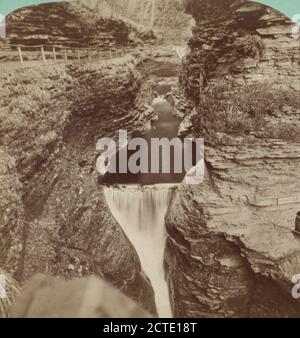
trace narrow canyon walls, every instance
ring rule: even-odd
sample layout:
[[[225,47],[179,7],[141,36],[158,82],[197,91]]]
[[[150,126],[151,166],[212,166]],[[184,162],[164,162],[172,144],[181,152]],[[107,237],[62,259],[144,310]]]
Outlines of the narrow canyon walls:
[[[127,57],[107,64],[74,65],[31,69],[30,74],[26,69],[1,76],[1,85],[4,89],[1,98],[0,132],[1,136],[1,170],[0,179],[9,189],[1,189],[0,200],[1,214],[5,218],[0,227],[1,237],[5,246],[1,245],[0,265],[21,283],[35,274],[41,272],[70,279],[94,274],[103,278],[123,291],[152,314],[156,313],[153,290],[150,283],[142,271],[139,259],[133,247],[109,211],[101,187],[97,185],[97,174],[95,168],[96,154],[96,141],[102,136],[111,136],[129,119],[132,129],[144,125],[143,116],[144,106],[140,104],[141,80],[133,58]]]
[[[298,102],[300,85],[299,44],[291,35],[292,22],[274,10],[251,2],[187,0],[188,11],[194,14],[197,23],[190,43],[191,51],[184,64],[181,81],[186,97],[194,105],[189,133],[205,137],[206,178],[200,186],[181,186],[173,196],[166,220],[168,233],[166,264],[174,311],[177,317],[299,317],[300,305],[291,296],[292,276],[299,273],[300,241],[293,233],[296,214],[299,209],[300,187],[299,175],[300,159],[299,155],[300,145],[298,136],[300,111]]]

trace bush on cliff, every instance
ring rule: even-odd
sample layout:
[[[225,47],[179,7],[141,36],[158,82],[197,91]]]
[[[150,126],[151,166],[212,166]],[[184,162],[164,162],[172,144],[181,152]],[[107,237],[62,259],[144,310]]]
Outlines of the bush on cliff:
[[[256,84],[240,87],[234,87],[231,83],[221,82],[206,88],[199,103],[197,110],[198,114],[194,115],[192,121],[195,134],[206,138],[208,142],[214,143],[214,137],[217,132],[225,133],[238,136],[246,135],[252,132],[257,133],[262,137],[271,138],[277,138],[295,141],[300,140],[300,137],[297,132],[298,127],[291,123],[287,122],[283,123],[281,118],[287,112],[293,112],[300,108],[300,98],[294,90],[282,90],[269,88],[262,84]]]

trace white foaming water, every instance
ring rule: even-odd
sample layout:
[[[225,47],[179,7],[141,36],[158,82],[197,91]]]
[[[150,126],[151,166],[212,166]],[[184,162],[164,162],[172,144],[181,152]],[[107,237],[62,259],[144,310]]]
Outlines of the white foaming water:
[[[151,281],[155,293],[155,297],[158,313],[160,317],[168,318],[172,317],[168,288],[165,278],[164,267],[163,269],[164,253],[166,240],[165,221],[164,221],[168,206],[169,201],[170,185],[163,185],[146,187],[137,186],[113,187],[105,187],[104,191],[107,202],[113,215],[121,226],[138,253],[143,269]]]

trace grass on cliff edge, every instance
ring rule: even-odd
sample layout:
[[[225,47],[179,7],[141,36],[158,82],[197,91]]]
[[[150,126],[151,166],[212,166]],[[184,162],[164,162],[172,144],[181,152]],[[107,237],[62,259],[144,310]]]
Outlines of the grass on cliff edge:
[[[253,132],[263,138],[272,138],[281,139],[289,141],[300,141],[299,125],[300,103],[300,97],[295,91],[291,90],[274,89],[262,84],[257,84],[241,87],[235,87],[230,83],[221,82],[206,88],[202,96],[202,99],[197,108],[197,114],[192,117],[193,130],[196,135],[206,138],[207,142],[212,144],[216,143],[216,133],[225,133],[234,136],[239,136],[248,135]],[[286,120],[285,116],[291,116]]]
[[[129,57],[113,60],[111,62],[103,63],[99,64],[95,63],[83,65],[71,64],[67,66],[51,67],[38,67],[30,69],[23,69],[6,74],[0,74],[0,85],[5,91],[5,95],[2,95],[0,102],[0,146],[6,145],[15,147],[16,140],[22,141],[25,147],[27,142],[31,142],[35,141],[44,145],[44,140],[40,137],[50,132],[60,134],[68,122],[73,97],[79,96],[73,93],[83,92],[86,83],[80,83],[79,78],[85,74],[90,79],[89,84],[94,79],[101,83],[103,88],[113,87],[115,91],[114,95],[118,94],[116,83],[123,83],[126,78],[130,76],[134,67],[134,60]],[[105,91],[100,91],[98,95],[105,94]],[[93,92],[97,93],[97,87]],[[80,100],[81,96],[76,98]]]

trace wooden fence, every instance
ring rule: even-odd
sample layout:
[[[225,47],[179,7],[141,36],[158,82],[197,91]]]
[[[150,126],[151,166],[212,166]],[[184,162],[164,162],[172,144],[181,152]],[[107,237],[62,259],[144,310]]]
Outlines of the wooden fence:
[[[182,58],[182,56],[178,54],[178,49],[183,47],[152,45],[147,45],[142,47],[132,48],[128,47],[108,48],[74,48],[51,45],[43,45],[27,46],[6,44],[5,46],[0,46],[0,71],[3,72],[10,71],[21,68],[29,68],[39,66],[41,65],[48,66],[60,64],[79,63],[88,63],[103,62],[123,57],[127,55],[137,56],[138,53],[145,53],[149,56],[150,55],[155,56],[157,52],[167,53],[177,57]]]
[[[54,46],[44,45],[27,46],[15,45],[5,45],[4,47],[0,47],[0,67],[4,69],[9,68],[16,68],[31,67],[39,65],[43,65],[45,66],[59,64],[66,64],[75,62],[80,63],[99,62],[123,57],[129,53],[128,48],[105,48],[101,49],[81,48],[74,48]]]

